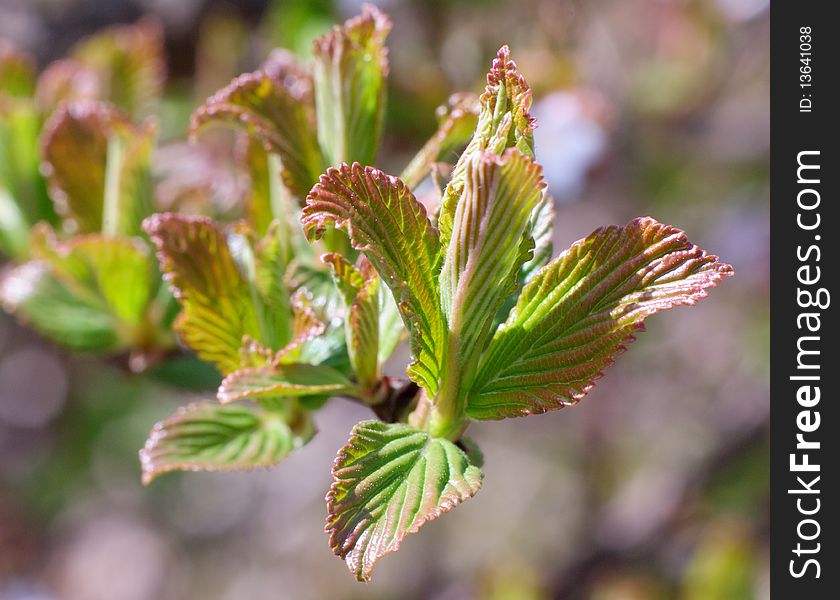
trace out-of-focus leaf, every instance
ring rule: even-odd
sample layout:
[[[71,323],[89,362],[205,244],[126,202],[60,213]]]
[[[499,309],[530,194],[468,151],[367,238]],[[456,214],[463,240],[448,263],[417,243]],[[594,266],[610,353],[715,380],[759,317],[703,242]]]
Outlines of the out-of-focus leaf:
[[[72,51],[72,57],[96,71],[101,87],[101,98],[115,104],[136,119],[156,114],[157,106],[162,94],[166,67],[164,52],[163,31],[160,23],[152,19],[143,19],[135,24],[109,27],[79,43]]]
[[[330,545],[338,556],[344,559],[352,573],[361,581],[369,581],[374,563],[385,554],[396,551],[407,534],[417,532],[426,522],[434,519],[471,497],[479,490],[483,476],[479,468],[471,463],[466,453],[449,440],[433,438],[424,432],[404,424],[388,424],[376,421],[363,421],[355,426],[348,442],[339,452],[333,467],[333,483],[327,496],[328,513],[326,529],[330,536]]]
[[[301,77],[288,76],[282,79],[276,79],[264,72],[258,71],[239,76],[228,86],[209,99],[193,114],[191,128],[193,136],[203,127],[211,123],[223,123],[243,128],[264,146],[265,150],[280,157],[283,182],[294,196],[303,199],[316,180],[323,167],[320,150],[314,135],[315,125],[311,96],[308,92],[308,82]]]
[[[57,209],[68,220],[67,224],[75,234],[102,231],[111,234],[135,235],[139,233],[141,220],[152,212],[152,193],[149,174],[151,153],[156,136],[156,127],[153,123],[137,128],[121,113],[112,107],[100,103],[87,102],[63,106],[50,119],[44,127],[42,146],[50,192]]]
[[[499,328],[482,360],[469,395],[468,415],[477,419],[496,419],[544,412],[576,403],[593,387],[595,380],[639,330],[644,319],[655,312],[680,305],[692,305],[707,295],[705,290],[733,272],[732,268],[688,241],[683,232],[647,217],[634,220],[624,227],[604,227],[576,243],[541,270],[523,290],[508,320]]]
[[[96,235],[75,237],[71,242],[58,243],[53,241],[38,242],[34,250],[35,259],[8,272],[0,282],[0,298],[6,308],[49,338],[74,350],[87,351],[116,351],[157,342],[147,322],[147,308],[155,289],[153,265],[149,251],[141,243],[123,238],[108,238]]]
[[[0,98],[8,97],[28,98],[32,95],[35,83],[35,64],[31,57],[15,48],[11,43],[4,39],[0,39]]]
[[[38,136],[41,125],[41,118],[33,104],[26,99],[0,98],[0,252],[16,258],[25,258],[27,250],[29,229],[39,221],[54,223],[56,216],[46,191],[45,183],[39,171],[40,158]]]
[[[478,98],[472,94],[459,93],[451,96],[446,104],[437,109],[438,129],[406,167],[400,177],[410,189],[414,189],[422,182],[429,173],[433,164],[448,159],[450,154],[469,141],[477,125],[478,119]],[[454,156],[451,162],[455,163]]]
[[[380,279],[365,256],[360,259],[365,265],[360,271],[339,254],[325,254],[321,259],[330,266],[336,280],[336,284],[343,293],[346,305],[345,326],[347,350],[353,370],[361,387],[366,390],[374,389],[380,378],[379,349],[379,293]]]
[[[117,346],[119,336],[113,319],[98,300],[75,294],[58,279],[46,263],[39,261],[30,261],[7,272],[0,280],[0,300],[7,311],[14,314],[47,337],[60,343],[72,350],[97,352],[110,350]]]
[[[292,337],[288,344],[278,351],[273,358],[273,364],[287,364],[301,361],[301,358],[306,351],[309,344],[325,333],[327,327],[319,318],[313,309],[310,300],[303,291],[298,291],[291,297],[291,309],[292,313],[291,324],[291,331]]]
[[[242,404],[223,406],[213,402],[197,402],[179,409],[170,417],[156,424],[140,454],[144,485],[148,485],[159,475],[173,471],[224,471],[266,468],[278,463],[290,452],[304,445],[313,435],[314,429],[310,421],[301,413],[294,429],[284,420],[284,414]]]
[[[222,382],[217,395],[220,402],[227,403],[245,399],[284,397],[296,397],[312,395],[360,395],[358,388],[341,373],[327,366],[304,364],[287,364],[266,367],[242,369],[227,376]]]
[[[336,27],[328,34],[316,40],[314,44],[314,74],[318,132],[318,139],[329,165],[336,166],[341,163],[357,161],[363,164],[373,164],[377,153],[383,126],[388,64],[384,42],[391,28],[391,21],[373,5],[364,5],[361,14]]]
[[[38,106],[44,114],[51,114],[61,103],[68,102],[93,101],[102,97],[101,85],[97,71],[75,59],[61,59],[50,63],[38,78],[35,95]]]
[[[515,147],[530,158],[534,159],[533,144],[534,119],[530,116],[531,90],[524,78],[518,71],[516,64],[510,58],[509,47],[502,46],[488,73],[485,92],[479,97],[480,109],[475,133],[456,164],[442,201],[438,222],[442,245],[447,247],[451,235],[456,208],[466,182],[466,164],[474,154],[486,151],[501,155],[507,148]]]
[[[522,251],[522,240],[530,225],[530,215],[542,198],[544,186],[541,167],[516,149],[511,149],[502,156],[487,153],[474,154],[466,163],[465,185],[454,216],[453,231],[440,277],[441,303],[449,324],[449,342],[442,400],[462,407],[467,384],[477,365],[477,360],[491,333],[491,325],[501,304],[512,291],[519,269],[531,255]]]
[[[184,310],[176,321],[174,328],[184,342],[203,359],[213,363],[225,374],[235,371],[240,367],[240,347],[244,336],[260,339],[259,320],[254,308],[251,288],[238,268],[222,230],[208,218],[183,216],[171,214],[157,214],[147,219],[144,224],[145,229],[157,247],[161,270]]]
[[[409,377],[433,395],[437,392],[442,356],[447,328],[439,303],[437,273],[440,256],[438,233],[428,220],[425,209],[400,180],[370,167],[362,167],[358,163],[329,169],[308,197],[302,220],[307,237],[312,240],[322,235],[328,226],[348,230],[354,248],[364,252],[393,293],[409,333],[414,360],[407,370]]]

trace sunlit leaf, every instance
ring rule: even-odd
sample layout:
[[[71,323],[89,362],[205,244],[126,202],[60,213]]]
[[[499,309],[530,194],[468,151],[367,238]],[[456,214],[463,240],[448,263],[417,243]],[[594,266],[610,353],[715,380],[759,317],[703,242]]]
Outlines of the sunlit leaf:
[[[309,195],[302,219],[307,237],[313,239],[322,235],[328,226],[346,229],[355,248],[364,252],[393,293],[409,333],[414,361],[407,369],[409,376],[432,395],[437,391],[447,325],[440,309],[437,278],[440,250],[437,231],[429,221],[425,209],[400,180],[370,167],[362,167],[357,163],[329,169]]]
[[[554,221],[555,215],[554,200],[549,194],[544,194],[541,200],[531,214],[531,222],[529,230],[530,235],[534,241],[533,258],[523,266],[518,279],[522,282],[527,282],[544,266],[552,259],[553,249]]]
[[[530,255],[522,250],[523,235],[529,230],[531,213],[543,197],[542,167],[516,149],[511,149],[502,156],[480,153],[473,155],[466,163],[465,185],[454,216],[453,231],[440,277],[441,304],[448,320],[450,331],[444,400],[454,402],[471,375],[478,357],[491,333],[491,325],[503,301],[512,292],[517,273]]]
[[[320,150],[314,135],[315,125],[313,108],[307,81],[299,77],[273,78],[265,72],[258,71],[239,76],[228,86],[209,99],[193,115],[191,129],[194,135],[203,127],[211,123],[223,123],[243,128],[264,146],[266,151],[278,155],[282,166],[282,180],[292,194],[302,199],[316,181],[323,165]]]
[[[115,104],[136,119],[155,114],[162,93],[166,72],[163,37],[163,31],[160,23],[152,19],[143,19],[135,24],[109,27],[80,42],[72,51],[72,57],[97,72],[101,87],[101,98]]]
[[[238,370],[240,362],[240,346],[245,335],[260,340],[259,320],[254,308],[250,286],[236,265],[223,232],[211,220],[201,217],[190,217],[171,214],[156,214],[145,221],[144,228],[158,248],[158,256],[164,276],[170,284],[183,309],[174,326],[183,341],[203,359],[216,365],[223,374]]]
[[[241,404],[223,406],[213,402],[197,402],[179,409],[170,417],[156,424],[140,454],[144,485],[150,484],[158,475],[173,471],[224,471],[266,468],[278,463],[290,452],[304,445],[313,436],[314,428],[305,415],[300,414],[293,428],[287,423],[283,414]]]
[[[456,164],[442,201],[438,223],[442,245],[447,246],[452,232],[453,222],[457,204],[466,183],[466,166],[472,156],[481,152],[503,153],[505,149],[514,147],[527,156],[534,159],[533,138],[534,121],[529,112],[532,100],[530,87],[519,72],[515,63],[510,58],[510,52],[507,46],[502,46],[488,73],[485,91],[479,98],[480,112],[474,135]]]
[[[245,399],[284,397],[296,397],[312,395],[359,395],[359,390],[353,383],[337,370],[322,365],[296,364],[298,363],[255,368],[242,369],[228,375],[222,382],[217,395],[220,402],[227,403]]]
[[[156,128],[153,122],[137,129],[122,113],[102,103],[85,102],[63,106],[53,115],[45,126],[42,143],[45,166],[51,194],[59,213],[67,219],[72,231],[82,233],[104,231],[111,234],[133,235],[138,233],[141,221],[152,211],[152,194],[149,171],[150,156],[156,135]]]
[[[333,467],[333,483],[327,496],[328,513],[326,530],[330,535],[330,544],[336,554],[346,561],[349,568],[360,581],[370,581],[372,568],[379,557],[397,550],[407,534],[416,532],[427,522],[450,510],[477,493],[483,476],[479,468],[471,463],[465,452],[449,440],[432,438],[427,433],[403,424],[388,424],[376,421],[363,421],[354,427],[349,441],[339,452]]]
[[[683,232],[649,218],[638,218],[624,227],[603,227],[572,246],[540,271],[524,288],[513,311],[494,337],[481,363],[469,395],[468,415],[477,419],[495,419],[544,412],[576,403],[593,387],[595,381],[641,327],[644,319],[655,312],[680,305],[693,305],[720,279],[733,273],[732,268],[688,241]]]
[[[478,98],[471,94],[454,94],[448,100],[447,104],[437,109],[438,129],[406,167],[400,176],[407,186],[413,189],[422,182],[429,173],[434,163],[450,159],[454,163],[454,157],[450,156],[457,149],[469,141],[477,125],[478,115]]]
[[[328,34],[316,40],[314,44],[314,72],[318,133],[318,140],[330,166],[357,161],[363,164],[372,164],[375,160],[382,132],[386,91],[386,79],[388,70],[387,51],[383,44],[391,28],[391,21],[373,5],[364,5],[361,15],[348,20],[340,27],[336,27]]]

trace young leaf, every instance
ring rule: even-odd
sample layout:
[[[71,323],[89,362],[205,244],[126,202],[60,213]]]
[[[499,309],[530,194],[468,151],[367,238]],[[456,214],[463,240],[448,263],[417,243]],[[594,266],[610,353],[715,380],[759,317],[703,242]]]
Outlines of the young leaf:
[[[505,299],[513,290],[518,272],[530,254],[523,251],[522,241],[530,226],[531,213],[542,198],[545,185],[539,165],[516,149],[511,149],[502,156],[481,152],[470,157],[465,166],[465,185],[454,216],[452,236],[440,277],[441,304],[449,325],[447,360],[439,402],[442,415],[436,416],[446,422],[432,422],[432,427],[453,425],[462,418],[466,388],[475,369],[477,360],[488,339],[495,316]]]
[[[514,147],[530,158],[534,159],[533,140],[534,119],[530,116],[531,90],[524,78],[518,71],[516,64],[510,58],[509,47],[502,46],[488,73],[486,91],[479,97],[480,107],[479,117],[474,135],[456,164],[442,201],[438,223],[442,244],[447,247],[451,235],[456,208],[466,182],[466,166],[472,156],[483,151],[501,154],[508,148]]]
[[[427,522],[450,510],[479,491],[483,475],[479,468],[471,463],[465,452],[449,440],[433,438],[424,432],[404,424],[363,421],[354,427],[348,442],[339,452],[333,467],[333,483],[327,495],[328,515],[326,529],[330,536],[330,545],[335,553],[345,561],[359,581],[369,581],[374,563],[385,554],[397,551],[406,534],[416,532]]]
[[[217,396],[220,402],[224,404],[246,399],[285,397],[296,397],[312,395],[359,395],[360,391],[351,381],[338,371],[327,366],[295,363],[256,368],[247,368],[236,371],[227,376],[220,385]]]
[[[189,217],[170,214],[157,214],[144,221],[144,228],[157,247],[161,271],[184,309],[173,327],[187,345],[201,358],[216,365],[222,373],[231,373],[240,367],[240,347],[244,336],[260,339],[259,321],[255,310],[249,285],[236,265],[223,233],[211,220],[201,217]]]
[[[160,475],[172,471],[224,471],[266,468],[277,464],[291,451],[304,445],[313,435],[314,429],[307,417],[301,412],[293,429],[285,420],[283,414],[241,404],[225,406],[209,402],[198,402],[180,408],[170,417],[156,424],[140,454],[144,486]]]
[[[366,390],[374,389],[380,378],[379,359],[379,295],[380,279],[366,258],[361,259],[366,265],[364,273],[337,254],[333,253],[322,256],[322,260],[331,267],[337,285],[344,295],[346,305],[345,326],[347,350],[353,370],[361,387]]]
[[[478,98],[472,94],[454,94],[448,100],[446,105],[442,105],[437,109],[438,129],[406,167],[400,177],[410,189],[416,188],[425,178],[429,174],[433,164],[447,159],[448,155],[469,141],[477,125],[478,111]]]
[[[593,387],[595,381],[641,327],[644,319],[655,312],[680,305],[692,305],[706,295],[705,288],[714,286],[720,278],[733,274],[733,268],[689,242],[682,231],[648,218],[637,218],[626,226],[600,228],[588,237],[576,243],[539,272],[523,290],[513,311],[497,332],[482,360],[469,395],[468,415],[476,419],[496,419],[544,412],[576,403]]]
[[[357,161],[363,164],[372,164],[375,160],[382,132],[388,67],[387,52],[383,44],[391,28],[391,21],[374,5],[364,5],[360,15],[345,22],[342,27],[335,27],[332,32],[316,40],[314,44],[314,78],[319,142],[329,165]]]
[[[51,195],[59,212],[69,220],[72,232],[81,233],[105,231],[110,234],[134,235],[138,233],[140,222],[152,211],[152,196],[149,174],[150,157],[156,134],[156,127],[151,123],[137,129],[124,115],[112,107],[100,103],[87,102],[63,106],[50,119],[44,127],[42,146]]]
[[[4,97],[29,98],[33,93],[35,81],[35,64],[31,57],[15,48],[11,43],[4,39],[0,39],[0,100]]]
[[[436,277],[440,255],[438,233],[428,220],[425,209],[400,180],[370,167],[362,167],[357,163],[329,169],[309,195],[302,217],[305,233],[310,240],[320,237],[328,227],[345,228],[355,249],[363,251],[393,293],[409,333],[414,361],[407,370],[412,380],[426,388],[431,396],[437,392],[446,327],[439,303],[438,283]]]
[[[163,31],[159,22],[151,19],[144,19],[135,24],[110,27],[82,41],[73,50],[72,57],[96,71],[102,90],[102,98],[121,108],[136,119],[154,115],[163,90],[166,66],[164,54]]]
[[[117,351],[150,341],[146,313],[152,295],[155,291],[153,265],[147,249],[142,244],[123,238],[107,238],[96,235],[75,237],[71,242],[61,243],[50,240],[35,243],[33,252],[36,259],[9,271],[0,282],[0,299],[6,308],[58,343],[79,351]]]
[[[545,194],[532,213],[529,233],[534,241],[533,258],[523,266],[517,279],[522,282],[527,282],[544,266],[550,261],[553,253],[553,242],[555,210],[554,205],[554,200],[549,194]]]
[[[314,115],[306,85],[301,84],[299,79],[274,79],[264,72],[258,71],[239,76],[228,86],[209,99],[193,114],[191,128],[193,136],[208,123],[225,123],[243,128],[264,146],[265,150],[280,157],[282,168],[282,180],[292,194],[302,199],[317,180],[323,166],[319,147],[312,133],[315,128]]]
[[[43,114],[50,114],[61,104],[67,102],[74,102],[93,101],[102,98],[101,83],[97,71],[75,59],[60,59],[49,64],[38,78],[35,96],[38,105]]]

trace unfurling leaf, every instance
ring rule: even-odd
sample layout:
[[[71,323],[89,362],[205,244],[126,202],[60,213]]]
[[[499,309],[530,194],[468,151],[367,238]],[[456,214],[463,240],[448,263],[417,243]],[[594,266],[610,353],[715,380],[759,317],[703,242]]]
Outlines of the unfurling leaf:
[[[359,388],[338,371],[327,366],[295,363],[253,368],[248,368],[233,372],[222,381],[217,396],[221,403],[228,403],[246,399],[285,397],[297,397],[315,395],[360,395]]]
[[[269,467],[278,463],[290,452],[304,445],[314,435],[314,426],[304,413],[296,414],[294,423],[290,426],[284,413],[241,404],[223,406],[213,402],[197,402],[178,409],[172,416],[156,424],[140,454],[144,485],[150,484],[158,475],[173,471],[219,471],[244,470]]]
[[[152,212],[152,195],[149,172],[151,152],[156,135],[156,127],[152,122],[138,129],[121,113],[108,105],[91,102],[66,105],[59,109],[45,125],[42,144],[50,191],[58,212],[70,221],[69,226],[74,233],[86,233],[103,231],[110,234],[136,235],[142,219]]]
[[[166,68],[162,27],[156,20],[144,19],[132,25],[112,26],[84,40],[74,48],[71,56],[96,72],[101,86],[101,99],[108,101],[123,109],[136,119],[147,117],[156,113],[158,103],[162,94]]]
[[[377,559],[385,554],[396,551],[407,534],[416,532],[427,522],[450,510],[479,491],[483,475],[479,468],[471,463],[466,453],[450,440],[432,438],[427,433],[403,424],[388,424],[375,421],[363,421],[355,426],[348,442],[339,452],[333,467],[333,483],[327,496],[328,513],[326,529],[330,536],[330,544],[336,554],[345,560],[349,568],[360,581],[370,581],[372,568]]]
[[[485,92],[479,98],[480,110],[475,133],[456,164],[442,200],[438,224],[443,245],[448,246],[457,204],[462,194],[465,183],[467,162],[477,153],[485,151],[501,155],[506,149],[514,147],[530,158],[534,158],[533,141],[534,118],[529,114],[532,91],[512,60],[507,46],[502,46],[488,73]]]
[[[161,270],[183,308],[173,328],[187,345],[201,358],[216,365],[222,373],[231,373],[240,367],[240,348],[244,336],[260,340],[259,320],[252,301],[251,289],[234,260],[224,234],[218,226],[207,218],[182,216],[171,214],[156,214],[145,221],[144,228],[157,247]]]
[[[334,166],[344,162],[358,161],[363,164],[372,164],[375,160],[382,132],[388,67],[387,52],[383,44],[391,28],[391,21],[373,5],[363,5],[362,14],[345,22],[342,27],[335,27],[332,32],[316,40],[314,44],[314,64],[315,98],[317,113],[318,138],[328,164]]]
[[[414,189],[422,182],[429,173],[433,164],[448,159],[448,155],[469,141],[477,125],[478,111],[478,98],[472,94],[453,94],[446,104],[437,109],[438,129],[411,161],[399,177],[408,187]]]
[[[47,239],[34,248],[34,260],[12,269],[0,281],[0,300],[8,310],[57,343],[78,351],[111,352],[162,341],[149,338],[155,335],[146,321],[148,305],[156,288],[153,263],[149,251],[141,243],[123,238],[108,238],[96,235],[87,235],[62,243]]]
[[[264,146],[266,151],[278,155],[282,166],[282,180],[292,194],[301,200],[316,181],[323,167],[320,150],[313,132],[315,128],[314,113],[307,85],[301,84],[299,78],[275,79],[265,72],[258,71],[239,76],[228,86],[209,99],[193,115],[191,129],[194,134],[209,123],[223,123],[243,128]]]
[[[692,305],[706,295],[705,288],[714,286],[720,278],[733,274],[733,268],[689,242],[682,231],[647,218],[638,218],[624,227],[603,227],[575,244],[541,270],[523,290],[510,316],[497,332],[484,356],[469,394],[468,415],[476,419],[496,419],[544,412],[576,403],[593,387],[595,380],[642,325],[644,319],[655,312],[680,305]]]
[[[370,167],[362,167],[357,163],[329,169],[309,195],[302,217],[305,233],[310,240],[320,237],[328,227],[345,228],[350,236],[353,247],[364,253],[393,293],[409,333],[414,361],[407,369],[409,377],[433,395],[437,390],[447,325],[440,309],[437,276],[440,253],[437,230],[430,223],[425,209],[400,180]]]

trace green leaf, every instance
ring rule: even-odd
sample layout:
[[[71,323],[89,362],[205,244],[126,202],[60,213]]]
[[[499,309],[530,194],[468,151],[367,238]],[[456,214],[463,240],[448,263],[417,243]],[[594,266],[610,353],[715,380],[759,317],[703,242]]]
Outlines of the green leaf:
[[[545,194],[532,213],[529,233],[534,241],[533,258],[522,267],[518,280],[522,282],[528,282],[544,266],[551,260],[553,252],[554,220],[555,216],[554,200],[549,194]]]
[[[144,485],[148,485],[159,475],[173,471],[224,471],[266,468],[276,464],[292,451],[304,445],[314,435],[314,429],[308,418],[301,412],[294,429],[284,420],[285,414],[240,404],[225,406],[209,402],[197,402],[179,409],[170,417],[156,424],[140,454]]]
[[[516,64],[510,58],[510,52],[508,46],[502,46],[488,73],[486,91],[479,97],[480,107],[479,117],[474,135],[456,164],[442,201],[438,222],[442,245],[447,246],[451,236],[456,208],[466,182],[466,166],[472,156],[481,152],[503,153],[506,149],[514,147],[530,158],[534,159],[533,140],[534,119],[530,116],[531,90],[524,78],[518,71]]]
[[[366,390],[371,390],[378,384],[380,377],[379,350],[378,346],[380,335],[379,327],[380,279],[366,258],[361,257],[362,269],[358,269],[338,254],[333,253],[322,256],[322,260],[331,267],[337,285],[344,295],[346,304],[345,325],[347,350],[353,370],[361,387]]]
[[[315,124],[309,81],[302,75],[292,75],[278,80],[261,71],[240,75],[228,86],[210,98],[192,116],[191,131],[194,136],[205,126],[211,123],[223,123],[243,128],[269,152],[278,155],[282,165],[281,180],[293,195],[302,200],[316,181],[323,167],[320,150],[313,134]]]
[[[10,256],[21,259],[26,258],[29,229],[39,221],[55,222],[56,216],[39,169],[41,159],[38,138],[42,122],[36,107],[30,101],[23,99],[0,99],[0,251]]]
[[[195,351],[200,358],[216,365],[223,374],[234,372],[240,367],[240,348],[244,336],[260,339],[260,325],[254,306],[250,287],[234,260],[224,234],[211,219],[167,214],[157,214],[145,220],[144,227],[158,249],[158,258],[163,272],[183,310],[175,323],[174,328],[186,345]]]
[[[221,403],[229,403],[245,399],[284,397],[295,397],[326,394],[333,395],[359,395],[359,390],[353,383],[337,370],[321,365],[300,364],[296,363],[254,368],[241,369],[230,374],[221,383],[217,396]]]
[[[5,310],[16,315],[20,320],[28,324],[45,336],[75,351],[101,352],[113,350],[118,344],[119,335],[113,318],[97,300],[76,294],[59,280],[44,261],[30,261],[7,272],[0,280],[0,298]]]
[[[443,414],[439,418],[447,423],[432,423],[432,427],[446,427],[463,418],[466,392],[480,356],[492,331],[491,326],[502,303],[513,290],[518,272],[530,254],[523,251],[522,241],[530,228],[531,213],[543,197],[545,187],[540,166],[516,149],[511,149],[502,156],[488,153],[476,153],[467,162],[465,184],[454,218],[452,235],[440,277],[441,304],[449,324],[447,359],[440,396],[436,401]]]
[[[680,305],[692,305],[707,295],[704,289],[713,286],[722,278],[733,274],[733,268],[689,242],[682,231],[647,218],[637,218],[624,227],[602,227],[572,246],[539,272],[523,290],[513,311],[497,332],[484,356],[469,395],[468,415],[476,419],[496,419],[544,412],[576,403],[594,386],[594,382],[641,327],[644,319],[655,312]]]
[[[333,483],[327,496],[328,515],[326,529],[330,536],[330,546],[360,581],[369,581],[374,564],[380,556],[397,551],[406,534],[416,532],[427,522],[450,510],[477,493],[483,476],[479,468],[471,463],[465,452],[449,440],[433,438],[424,432],[404,424],[388,424],[376,421],[363,421],[354,427],[349,441],[339,452],[333,467]]]
[[[96,72],[101,86],[100,97],[118,106],[136,119],[156,114],[158,104],[162,94],[166,68],[162,27],[158,21],[151,19],[142,19],[135,24],[109,27],[80,42],[72,51],[72,57]]]
[[[14,47],[11,43],[4,39],[0,39],[0,101],[5,97],[30,98],[34,90],[35,80],[35,63],[31,57]]]
[[[406,167],[400,177],[410,189],[416,188],[425,178],[429,174],[433,164],[442,161],[446,161],[460,147],[469,141],[477,125],[478,113],[478,100],[476,95],[460,93],[450,96],[446,104],[441,106],[437,109],[438,129]],[[453,157],[451,162],[455,162]]]
[[[89,234],[61,244],[50,238],[33,241],[35,260],[24,264],[7,273],[0,283],[0,298],[7,309],[53,340],[74,350],[99,352],[120,350],[163,341],[154,339],[147,322],[147,309],[157,285],[149,250],[141,243],[123,238],[108,238]]]
[[[329,169],[309,195],[302,217],[305,233],[310,240],[320,237],[328,227],[346,228],[354,248],[363,251],[393,293],[409,333],[414,360],[407,370],[408,375],[433,396],[437,391],[447,325],[440,309],[437,276],[440,253],[438,233],[429,221],[425,209],[400,180],[370,167],[362,167],[357,163]]]
[[[365,165],[375,162],[383,126],[388,64],[384,42],[391,28],[391,21],[373,5],[364,5],[360,15],[346,21],[342,27],[336,27],[328,34],[316,40],[314,44],[314,78],[319,142],[329,165],[358,161]]]
[[[87,102],[62,106],[45,125],[42,145],[50,192],[59,213],[66,218],[65,226],[73,233],[105,232],[111,234],[136,235],[143,218],[152,211],[152,192],[149,173],[151,152],[156,136],[156,127],[153,123],[137,128],[121,113],[112,107],[100,103]]]

